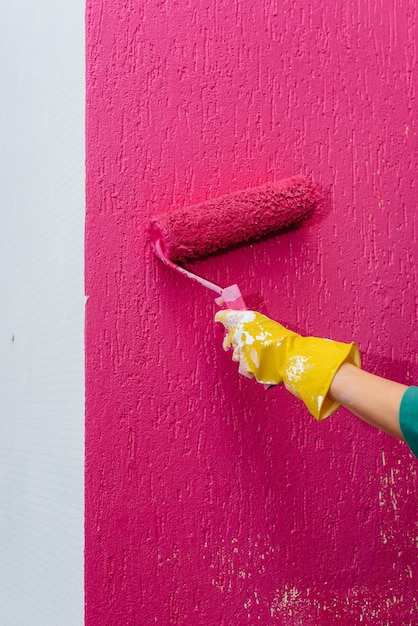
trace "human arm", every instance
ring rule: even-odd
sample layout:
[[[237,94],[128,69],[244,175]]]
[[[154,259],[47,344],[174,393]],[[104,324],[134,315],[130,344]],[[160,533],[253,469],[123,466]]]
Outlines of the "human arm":
[[[408,386],[385,379],[360,369],[345,361],[336,373],[330,386],[329,395],[337,402],[359,418],[371,425],[401,440],[405,439],[400,427],[399,418],[400,408],[402,399]]]
[[[303,337],[264,316],[252,311],[224,311],[217,312],[215,319],[223,323],[227,331],[224,341],[224,349],[233,348],[233,360],[239,362],[239,372],[262,383],[275,384],[283,383],[290,392],[303,401],[312,415],[318,420],[328,417],[342,406],[364,421],[399,439],[407,442],[414,455],[418,457],[418,387],[411,387],[373,375],[360,369],[360,357],[355,343],[346,344],[313,337]]]
[[[277,322],[255,311],[241,311],[223,310],[216,313],[215,320],[222,323],[227,331],[223,345],[225,350],[233,348],[233,360],[239,363],[239,373],[268,385],[277,385],[283,383],[288,391],[303,401],[311,414],[320,421],[334,413],[341,405],[329,395],[329,389],[336,372],[345,361],[360,367],[360,355],[355,343],[343,343],[316,337],[304,337],[286,328]]]

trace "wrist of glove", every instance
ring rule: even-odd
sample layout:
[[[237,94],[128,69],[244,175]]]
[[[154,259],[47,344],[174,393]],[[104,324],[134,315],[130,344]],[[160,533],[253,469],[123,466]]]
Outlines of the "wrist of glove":
[[[289,330],[280,324],[254,311],[244,311],[222,310],[216,314],[215,321],[223,323],[227,331],[223,344],[224,350],[233,349],[232,359],[239,363],[239,373],[265,384],[284,384],[287,390],[303,401],[311,414],[318,420],[325,419],[341,407],[328,394],[331,383],[337,371],[345,361],[360,367],[360,355],[355,343],[348,344],[315,337],[304,337]]]

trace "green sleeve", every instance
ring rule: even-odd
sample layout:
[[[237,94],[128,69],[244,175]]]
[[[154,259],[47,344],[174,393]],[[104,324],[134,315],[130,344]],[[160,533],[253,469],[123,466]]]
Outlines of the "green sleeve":
[[[418,387],[414,386],[407,389],[404,394],[401,401],[399,419],[401,429],[407,443],[414,455],[418,458]]]

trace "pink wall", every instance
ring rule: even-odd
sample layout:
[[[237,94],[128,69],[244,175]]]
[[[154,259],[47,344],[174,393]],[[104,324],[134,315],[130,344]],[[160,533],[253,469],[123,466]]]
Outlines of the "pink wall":
[[[417,382],[417,228],[414,164],[416,153],[414,82],[416,3],[412,0],[245,0],[114,0],[110,3],[87,0],[87,119],[86,386],[86,575],[87,625],[250,625],[416,624],[416,463],[406,447],[343,412],[318,425],[284,388],[267,392],[237,375],[235,366],[221,348],[221,331],[211,323],[216,309],[209,292],[167,270],[152,257],[143,231],[151,214],[296,173],[308,174],[330,190],[327,209],[302,230],[195,264],[195,269],[218,283],[238,282],[248,303],[301,332],[358,341],[366,369],[409,383]]]

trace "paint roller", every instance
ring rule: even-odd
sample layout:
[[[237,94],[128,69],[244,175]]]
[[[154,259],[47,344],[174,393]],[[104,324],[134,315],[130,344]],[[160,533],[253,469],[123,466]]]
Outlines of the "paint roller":
[[[153,249],[158,258],[171,269],[199,283],[217,294],[217,305],[238,310],[246,309],[240,290],[236,284],[223,288],[191,272],[178,263],[203,257],[256,241],[294,227],[311,216],[318,201],[318,188],[309,180],[301,176],[293,177],[259,187],[243,190],[195,205],[161,214],[151,220],[148,229]]]

